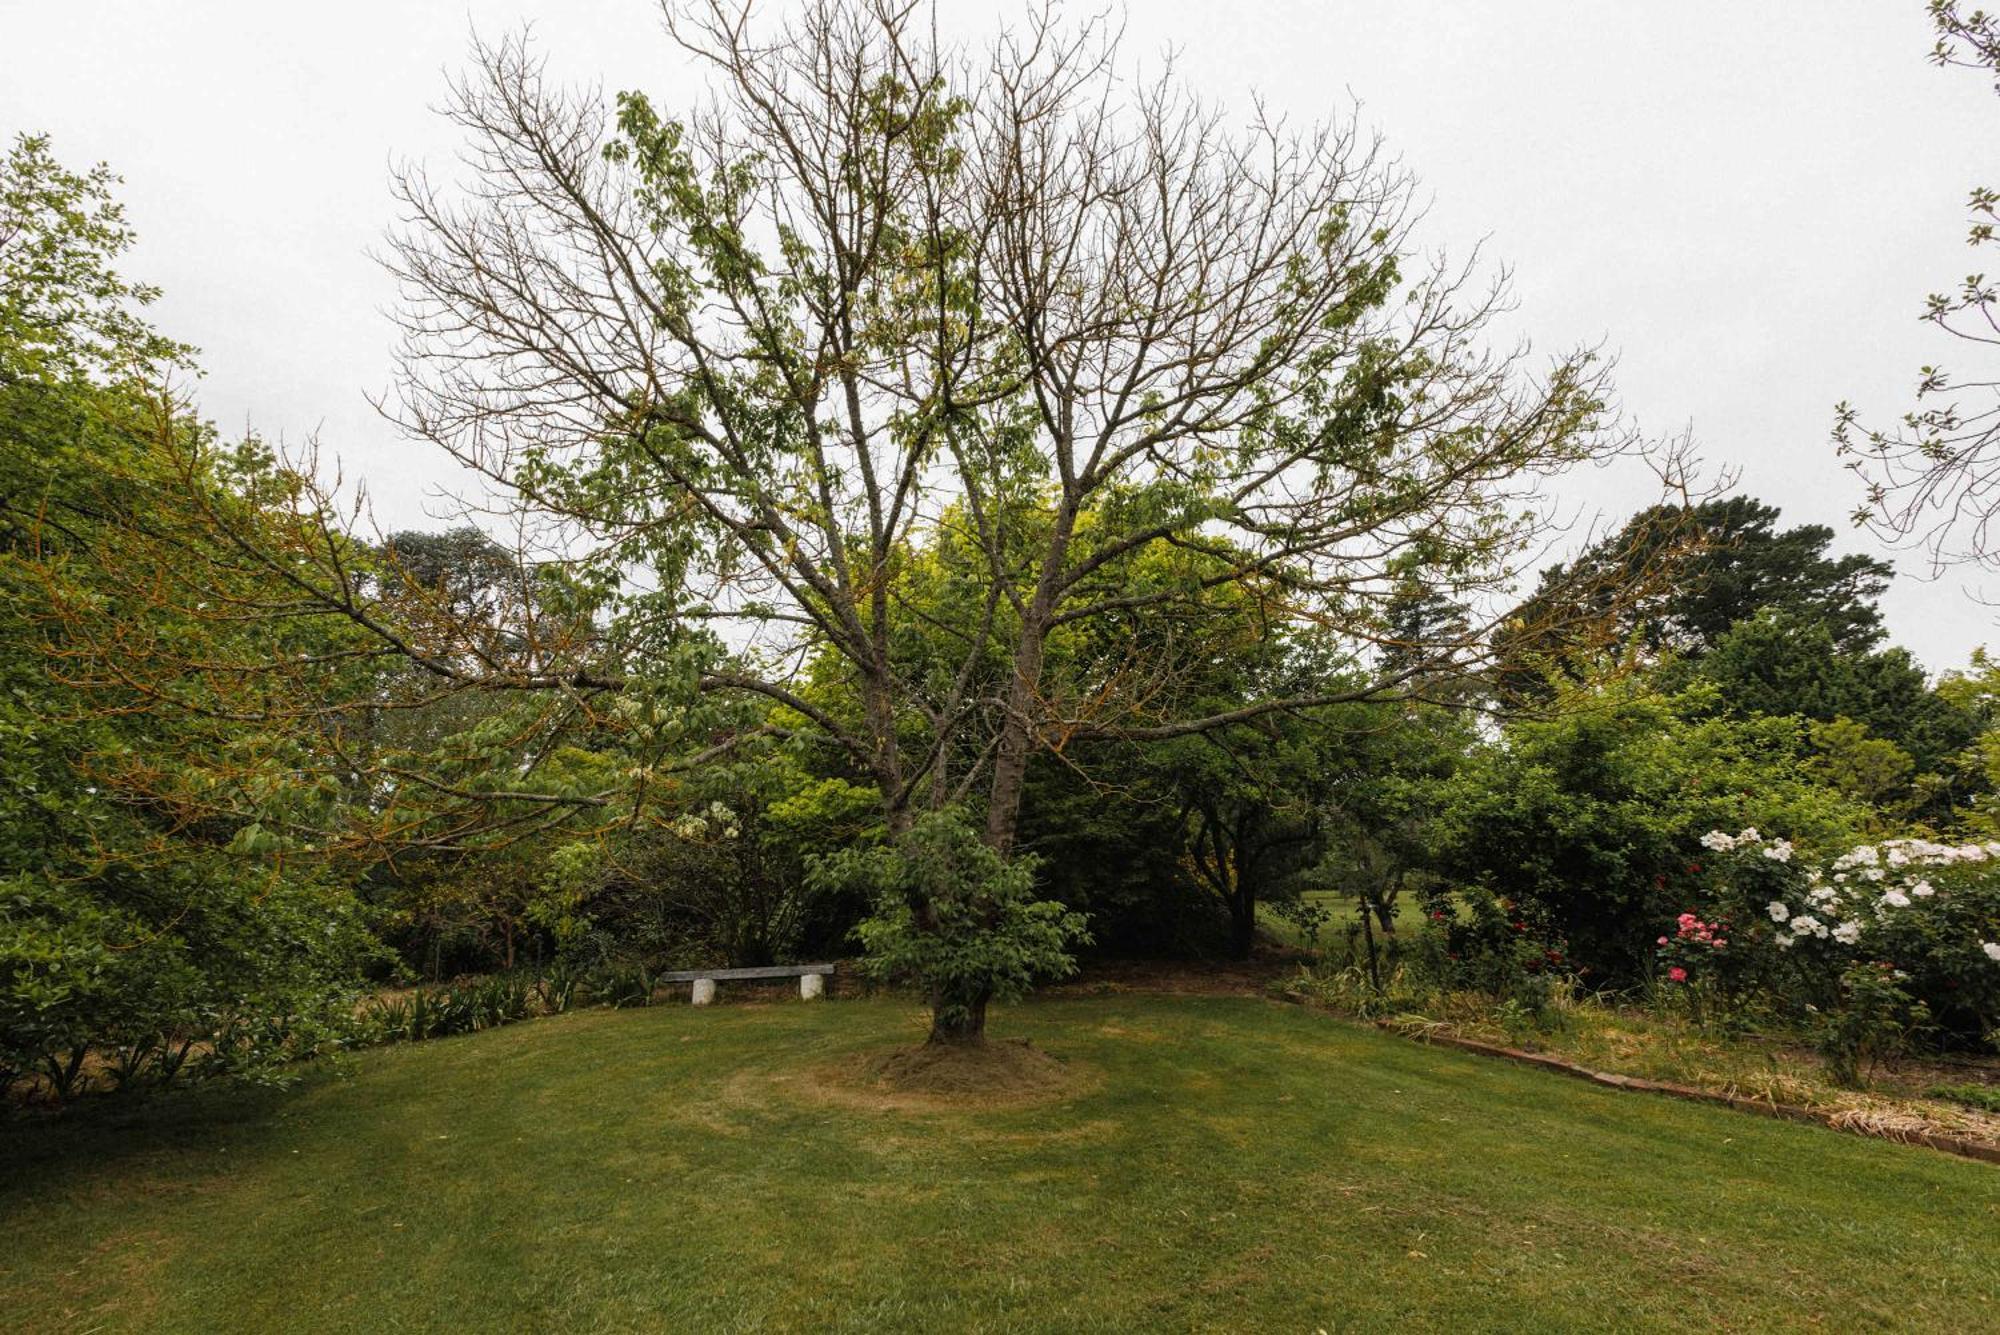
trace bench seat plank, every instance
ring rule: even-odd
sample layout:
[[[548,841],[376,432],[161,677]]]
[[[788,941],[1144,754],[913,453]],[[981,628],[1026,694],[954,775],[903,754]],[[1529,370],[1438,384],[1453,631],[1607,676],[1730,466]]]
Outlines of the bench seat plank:
[[[811,975],[832,976],[836,967],[832,962],[802,965],[682,970],[664,972],[653,976],[657,982],[691,982],[703,979],[720,981],[789,978]]]

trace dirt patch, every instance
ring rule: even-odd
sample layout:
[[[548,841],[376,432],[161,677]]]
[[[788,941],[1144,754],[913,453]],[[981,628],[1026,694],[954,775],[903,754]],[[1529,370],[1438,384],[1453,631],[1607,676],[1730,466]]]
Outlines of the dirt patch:
[[[815,1070],[803,1084],[813,1095],[848,1106],[882,1110],[935,1111],[1022,1107],[1069,1098],[1096,1085],[1091,1073],[1034,1046],[1026,1039],[993,1041],[977,1046],[935,1045],[866,1054]]]

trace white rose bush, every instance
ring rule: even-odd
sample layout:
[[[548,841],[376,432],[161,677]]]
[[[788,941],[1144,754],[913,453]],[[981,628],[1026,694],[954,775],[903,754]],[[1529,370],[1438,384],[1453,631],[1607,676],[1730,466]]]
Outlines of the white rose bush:
[[[1921,838],[1897,838],[1855,846],[1825,861],[1803,856],[1788,842],[1751,828],[1734,834],[1715,829],[1700,840],[1709,855],[1707,899],[1659,938],[1662,985],[1685,992],[1695,1015],[1736,1014],[1753,1000],[1809,1023],[1838,1076],[1855,1079],[1865,1063],[1922,1036],[1956,1046],[2000,1043],[2000,842],[1948,844]],[[1729,923],[1727,934],[1708,929]]]

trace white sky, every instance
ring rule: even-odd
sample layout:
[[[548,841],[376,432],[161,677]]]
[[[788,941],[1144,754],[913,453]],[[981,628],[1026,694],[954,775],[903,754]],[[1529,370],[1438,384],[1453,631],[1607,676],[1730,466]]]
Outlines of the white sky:
[[[1975,72],[1932,68],[1922,0],[1822,0],[1810,5],[1753,5],[1721,0],[1129,0],[1128,51],[1145,58],[1178,46],[1182,75],[1208,96],[1241,105],[1252,90],[1300,122],[1324,118],[1356,99],[1435,197],[1429,240],[1457,248],[1479,237],[1515,270],[1520,325],[1545,349],[1600,340],[1617,355],[1623,408],[1653,434],[1691,428],[1707,459],[1740,466],[1743,489],[1782,507],[1787,521],[1833,525],[1844,550],[1876,550],[1845,522],[1860,492],[1827,443],[1834,402],[1848,397],[1876,420],[1905,410],[1917,367],[1959,352],[1916,318],[1924,293],[1951,286],[1965,269],[1963,198],[1975,182],[2000,183],[2000,100]],[[474,28],[495,36],[529,20],[560,76],[649,92],[664,109],[695,92],[649,0],[353,0],[327,5],[208,0],[0,0],[0,134],[45,129],[68,164],[107,160],[128,179],[124,196],[143,240],[128,269],[167,290],[156,316],[165,331],[202,348],[204,409],[228,433],[248,427],[295,443],[315,432],[369,488],[385,523],[424,523],[426,493],[451,478],[431,447],[401,441],[366,402],[388,384],[390,285],[366,255],[393,217],[386,174],[398,157],[444,159],[456,140],[432,111]],[[1886,602],[1893,633],[1935,669],[1955,666],[1992,634],[1994,611],[1973,601],[1959,576],[1927,583],[1913,555]],[[1617,518],[1644,498],[1634,479],[1593,477],[1575,495]],[[986,0],[939,0],[949,27],[973,32],[1009,7]]]

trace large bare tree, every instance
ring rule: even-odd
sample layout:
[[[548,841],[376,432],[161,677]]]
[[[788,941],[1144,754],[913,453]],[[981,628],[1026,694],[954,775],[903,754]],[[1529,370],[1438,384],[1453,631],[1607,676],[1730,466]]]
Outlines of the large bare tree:
[[[2000,557],[2000,381],[2000,285],[1984,272],[1973,272],[1952,289],[1927,296],[1921,318],[1961,341],[1972,356],[1986,360],[1969,375],[1955,375],[1938,364],[1920,369],[1916,406],[1895,423],[1868,428],[1853,405],[1844,402],[1836,408],[1835,446],[1866,483],[1866,500],[1853,517],[1892,540],[1911,542],[1927,550],[1936,569],[1963,562],[1992,567]],[[1927,0],[1934,31],[1933,64],[1978,69],[1993,77],[2000,93],[2000,16],[1951,0]],[[1969,191],[1967,243],[1977,250],[2000,242],[2000,191],[1982,184]]]
[[[1513,586],[1551,531],[1545,478],[1635,447],[1606,421],[1604,370],[1587,349],[1547,359],[1493,343],[1505,280],[1420,251],[1412,176],[1348,118],[1296,129],[1259,107],[1239,124],[1189,93],[1171,71],[1135,80],[1112,26],[1063,22],[1049,5],[979,49],[941,40],[928,7],[905,0],[811,0],[775,26],[724,0],[672,0],[666,30],[709,74],[706,99],[674,109],[555,86],[523,38],[479,45],[447,108],[466,135],[462,169],[442,180],[412,167],[395,181],[405,215],[386,256],[402,287],[403,353],[392,413],[473,471],[520,538],[540,590],[505,628],[422,602],[417,581],[358,577],[331,503],[300,476],[286,548],[265,563],[288,592],[256,614],[336,619],[372,653],[406,660],[404,706],[471,691],[546,702],[518,736],[558,738],[562,721],[622,726],[663,699],[757,702],[764,732],[819,737],[876,787],[889,830],[905,831],[922,808],[972,798],[992,847],[1012,846],[1031,757],[1081,741],[1165,739],[1360,700],[1396,700],[1487,655]],[[1086,672],[1049,670],[1066,643],[1243,601],[1351,645],[1376,675],[1186,712],[1142,647]],[[594,788],[533,792],[541,750],[494,782],[397,769],[392,786],[464,804],[506,803],[516,826],[569,804],[631,809],[660,772],[639,762]],[[972,556],[962,602],[947,619],[909,593],[912,563],[943,544]],[[1485,611],[1414,645],[1392,611],[1414,579]],[[750,734],[660,726],[661,763],[686,765]],[[911,636],[953,647],[947,660],[901,652]]]

